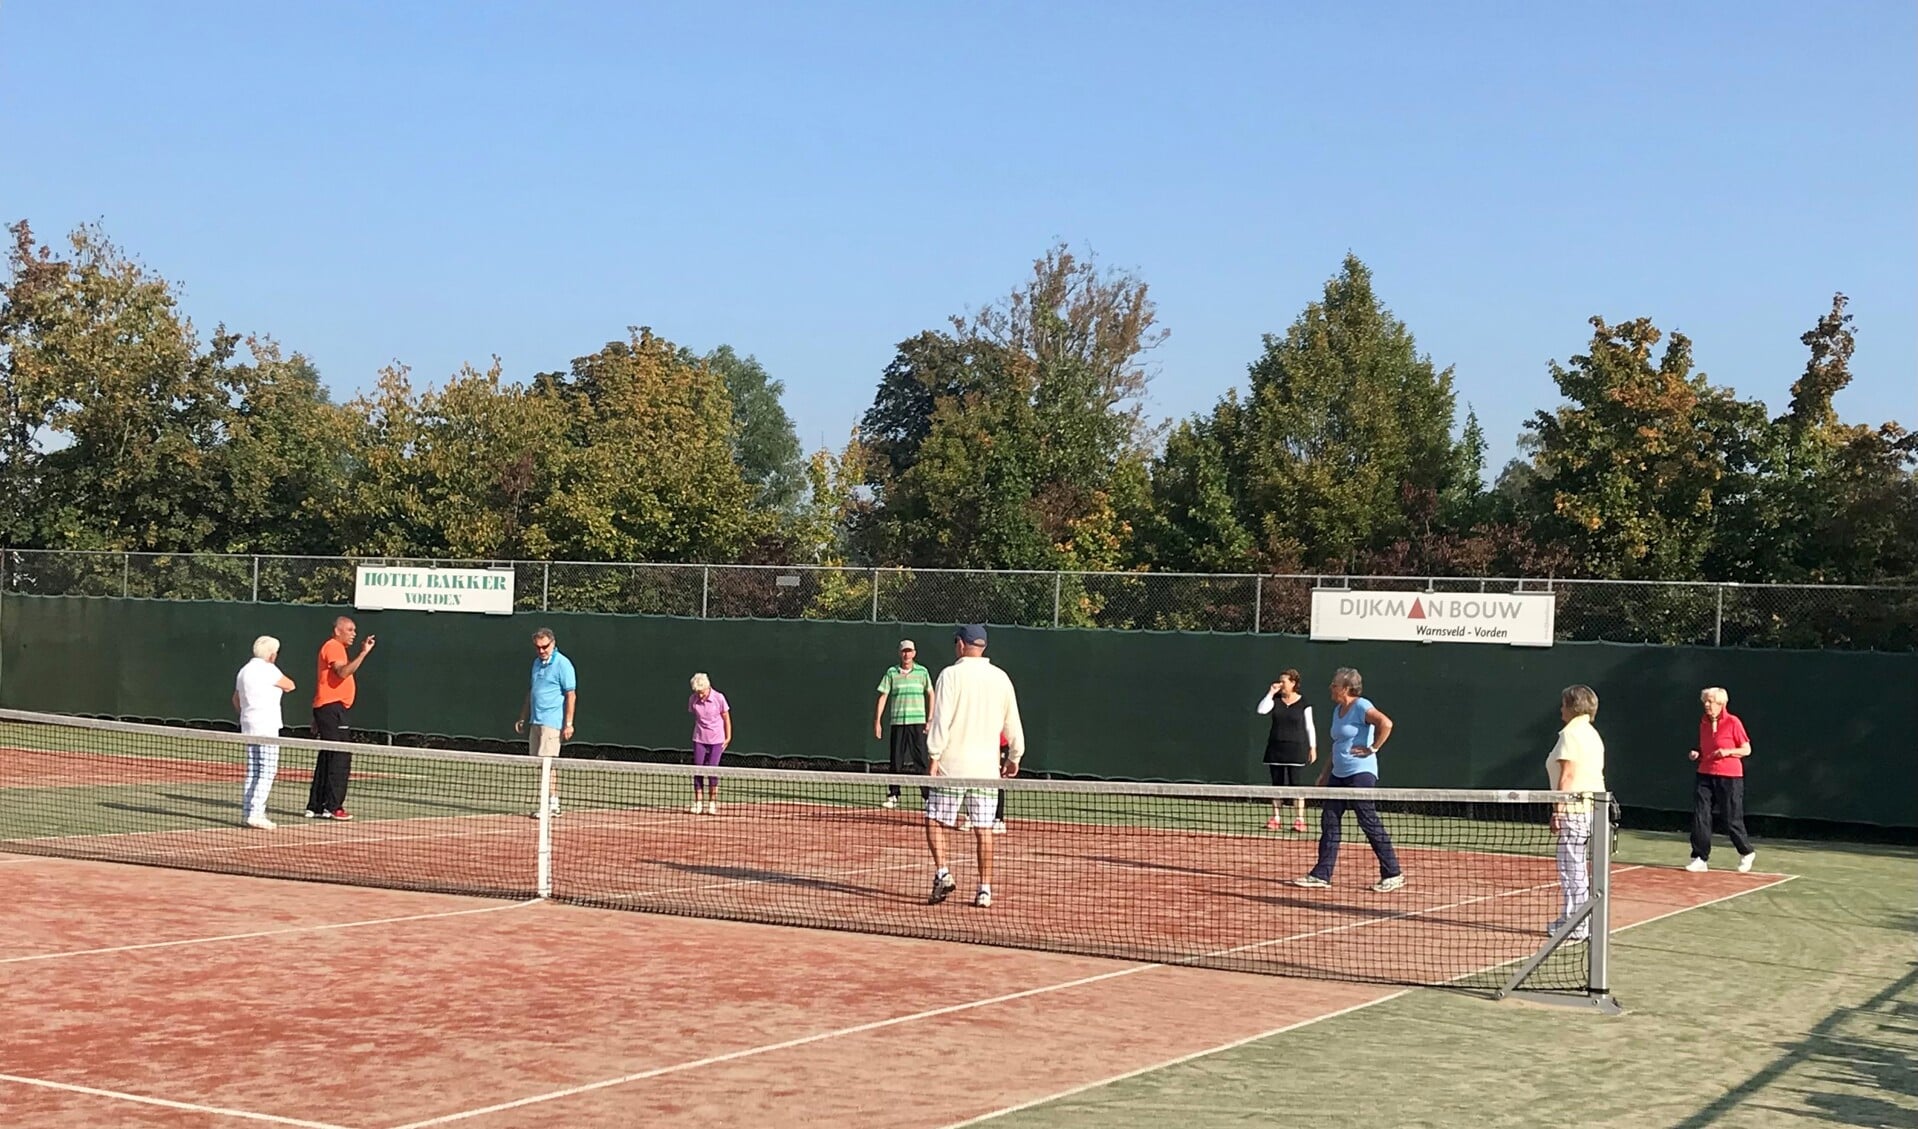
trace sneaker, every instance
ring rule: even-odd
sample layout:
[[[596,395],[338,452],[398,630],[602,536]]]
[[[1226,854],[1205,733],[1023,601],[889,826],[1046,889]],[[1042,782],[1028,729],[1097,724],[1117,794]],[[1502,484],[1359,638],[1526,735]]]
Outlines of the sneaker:
[[[719,810],[716,802],[708,802],[706,805],[706,814],[711,815],[717,815]]]
[[[1275,816],[1268,820],[1266,826],[1267,830],[1278,831],[1282,829],[1283,825],[1279,817]]]
[[[264,830],[274,830],[278,825],[263,815],[258,816],[249,816],[244,822],[246,827]]]
[[[1292,884],[1298,887],[1312,889],[1331,889],[1331,882],[1309,874],[1293,880]]]
[[[313,811],[315,810],[307,810],[303,812],[304,818],[311,819],[321,817],[324,813]]]
[[[1296,819],[1292,825],[1292,831],[1300,833],[1305,833],[1308,829],[1305,819]]]
[[[1697,857],[1693,857],[1684,868],[1687,872],[1705,872],[1708,868],[1706,861]]]
[[[1750,871],[1755,861],[1756,855],[1755,851],[1740,856],[1737,868],[1738,872],[1742,873],[1746,873]]]
[[[334,810],[330,818],[339,821],[348,821],[354,817],[343,808]]]
[[[979,908],[989,908],[992,903],[992,895],[990,891],[985,889],[981,889],[976,894],[973,905]]]
[[[991,833],[997,835],[1004,835],[1007,831],[1007,826],[1004,820],[996,820],[991,827]]]
[[[1384,893],[1399,891],[1405,884],[1404,876],[1400,874],[1385,877],[1370,887],[1373,892]]]
[[[704,805],[700,801],[695,801],[690,806],[688,810],[690,814],[698,815],[702,814]]]
[[[889,795],[882,802],[881,807],[888,810],[896,809],[898,805],[898,797]]]
[[[956,888],[956,881],[949,873],[943,877],[935,875],[932,891],[928,899],[928,904],[936,905],[945,901]]]

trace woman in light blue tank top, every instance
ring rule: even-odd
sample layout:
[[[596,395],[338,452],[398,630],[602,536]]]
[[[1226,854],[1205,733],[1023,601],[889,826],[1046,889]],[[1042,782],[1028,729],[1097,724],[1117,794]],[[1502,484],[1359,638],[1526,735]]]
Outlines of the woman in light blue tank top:
[[[1334,706],[1329,719],[1333,753],[1318,782],[1320,787],[1371,789],[1377,786],[1379,774],[1378,753],[1393,733],[1393,721],[1362,695],[1362,679],[1357,669],[1341,668],[1333,676],[1331,690]],[[1405,881],[1392,842],[1371,800],[1329,801],[1323,805],[1318,861],[1311,873],[1293,882],[1303,888],[1330,888],[1340,847],[1343,815],[1349,809],[1355,812],[1360,827],[1378,860],[1381,879],[1370,887],[1374,892],[1387,893],[1401,889]]]

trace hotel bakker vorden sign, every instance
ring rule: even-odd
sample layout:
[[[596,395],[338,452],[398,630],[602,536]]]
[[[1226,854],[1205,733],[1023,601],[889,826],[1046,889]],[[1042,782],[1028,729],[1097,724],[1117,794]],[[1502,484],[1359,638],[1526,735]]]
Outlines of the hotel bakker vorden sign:
[[[1347,589],[1316,589],[1312,592],[1310,637],[1315,640],[1366,640],[1463,643],[1551,647],[1555,624],[1555,595],[1548,593],[1456,593],[1421,591],[1358,591]]]
[[[401,610],[448,611],[510,616],[514,602],[514,572],[510,569],[467,569],[361,565],[357,567],[354,606],[361,610]]]

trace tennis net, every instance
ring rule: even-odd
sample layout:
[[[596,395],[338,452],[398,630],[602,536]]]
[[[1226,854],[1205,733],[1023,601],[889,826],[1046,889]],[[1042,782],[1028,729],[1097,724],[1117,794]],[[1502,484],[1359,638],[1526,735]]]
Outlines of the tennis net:
[[[539,897],[592,906],[1026,948],[1272,974],[1569,996],[1607,1004],[1608,842],[1603,798],[1549,792],[1237,787],[1036,780],[937,781],[953,795],[953,829],[944,834],[954,892],[936,905],[920,777],[561,759],[280,739],[266,830],[242,825],[250,740],[237,734],[0,710],[0,851],[175,867],[252,876],[515,898]],[[1322,808],[1363,798],[1374,802],[1404,885],[1376,890],[1384,870],[1353,813],[1343,817],[1343,852],[1326,888],[1295,885],[1316,865]],[[1553,812],[1593,809],[1590,893],[1565,921]],[[317,755],[351,752],[350,822],[302,815]],[[982,842],[995,856],[989,909],[974,906]],[[717,777],[716,811],[695,802],[695,777]],[[1293,831],[1296,799],[1307,802],[1307,831]],[[550,786],[559,810],[538,801]]]

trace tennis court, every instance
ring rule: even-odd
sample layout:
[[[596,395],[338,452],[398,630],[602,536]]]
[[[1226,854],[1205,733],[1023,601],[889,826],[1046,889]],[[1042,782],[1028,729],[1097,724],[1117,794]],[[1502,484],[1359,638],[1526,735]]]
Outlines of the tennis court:
[[[1404,994],[1393,985],[1240,973],[1091,956],[520,901],[206,873],[69,858],[0,855],[0,896],[18,912],[0,947],[0,988],[14,1005],[0,1077],[0,1108],[10,1125],[200,1126],[251,1122],[332,1127],[717,1125],[807,1123],[918,1126],[963,1125],[1367,1007]],[[428,841],[454,871],[537,822],[485,816],[286,827],[269,855],[310,864],[327,856]],[[1779,877],[1627,866],[1613,878],[1615,929],[1766,888]],[[1347,899],[1321,906],[1319,937],[1289,916],[1266,950],[1316,946],[1328,935],[1385,954],[1417,946],[1421,920],[1457,921],[1462,906],[1412,901],[1355,917]],[[879,886],[898,912],[1044,928],[1055,918],[1038,905],[1007,921],[999,911],[1022,905],[1018,869],[1062,845],[1036,828],[1004,839],[1006,901],[992,910],[914,904],[925,863],[911,855],[911,822],[900,820],[899,882]],[[245,832],[209,828],[133,833],[173,844],[174,860],[201,866],[210,852],[247,850]],[[771,890],[781,883],[749,866],[680,885]],[[571,824],[582,848],[611,832],[605,821],[666,816],[590,811]],[[1108,887],[1110,897],[1147,895],[1159,877],[1130,891]],[[1303,853],[1309,843],[1278,841],[1275,848]],[[744,807],[719,820],[753,818]]]

